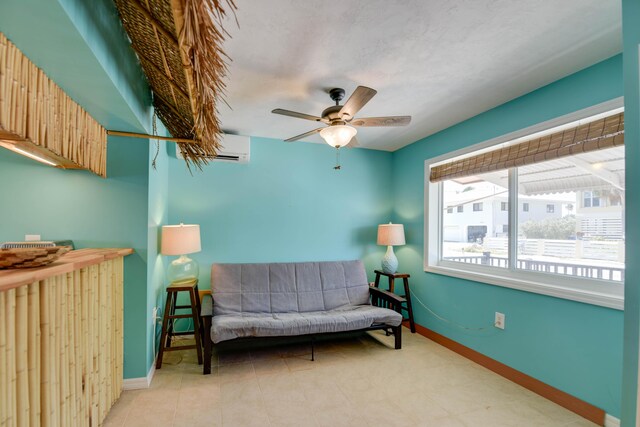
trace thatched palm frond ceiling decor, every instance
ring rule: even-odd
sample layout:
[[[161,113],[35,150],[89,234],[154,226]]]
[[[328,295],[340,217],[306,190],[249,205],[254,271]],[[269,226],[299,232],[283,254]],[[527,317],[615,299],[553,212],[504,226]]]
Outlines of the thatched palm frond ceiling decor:
[[[76,103],[57,85],[50,79],[0,32],[0,146],[60,168],[69,169],[86,169],[106,178],[107,138],[106,130],[81,107]]]
[[[222,25],[226,12],[225,7],[235,13],[236,7],[232,0],[208,0],[115,0],[122,21],[154,94],[154,106],[159,117],[172,135],[180,140],[194,140],[195,143],[177,142],[186,161],[199,167],[207,161],[207,157],[215,155],[218,148],[221,131],[217,115],[216,103],[221,97],[225,87],[224,80],[227,70],[222,45],[227,34]]]

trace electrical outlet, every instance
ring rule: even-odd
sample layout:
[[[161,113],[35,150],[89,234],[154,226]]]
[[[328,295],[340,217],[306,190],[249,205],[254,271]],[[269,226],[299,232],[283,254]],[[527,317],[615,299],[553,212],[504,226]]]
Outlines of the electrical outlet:
[[[505,330],[505,314],[499,312],[495,312],[495,316],[494,325],[497,328]]]

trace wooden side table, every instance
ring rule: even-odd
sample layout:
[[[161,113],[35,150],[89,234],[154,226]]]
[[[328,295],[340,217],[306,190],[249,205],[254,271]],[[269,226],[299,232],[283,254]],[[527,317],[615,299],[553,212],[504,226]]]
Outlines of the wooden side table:
[[[380,281],[380,276],[385,276],[388,278],[389,288],[389,292],[394,292],[395,279],[402,279],[403,281],[405,294],[404,297],[406,300],[406,307],[403,308],[408,312],[408,318],[410,325],[410,329],[412,333],[415,333],[415,325],[414,321],[411,300],[410,291],[408,280],[410,276],[409,274],[393,273],[387,273],[380,270],[374,270],[376,275],[374,285],[375,287],[379,287]]]
[[[194,280],[178,282],[173,283],[167,287],[167,298],[163,318],[162,331],[158,356],[156,364],[156,369],[160,369],[162,365],[163,353],[166,351],[171,351],[191,349],[196,349],[198,362],[201,366],[203,362],[201,341],[202,329],[200,322],[200,313],[201,307],[198,289],[198,279]],[[194,327],[193,331],[177,332],[174,331],[174,320],[181,318],[192,318]],[[195,345],[171,346],[171,337],[181,335],[190,335],[193,334],[195,339]],[[189,292],[190,305],[176,305],[178,292]],[[192,313],[182,314],[175,314],[175,309],[190,309]]]

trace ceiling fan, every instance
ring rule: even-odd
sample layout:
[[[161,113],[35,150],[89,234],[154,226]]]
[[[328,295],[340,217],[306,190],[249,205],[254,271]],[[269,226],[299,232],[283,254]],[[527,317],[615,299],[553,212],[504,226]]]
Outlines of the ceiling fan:
[[[358,145],[355,127],[371,127],[404,126],[409,125],[412,116],[398,116],[355,118],[356,114],[377,94],[376,90],[363,86],[358,86],[343,106],[339,102],[345,97],[345,90],[341,88],[334,88],[329,91],[329,95],[336,104],[325,109],[320,117],[282,109],[273,109],[272,113],[319,122],[328,125],[284,140],[290,142],[299,140],[317,133],[331,146],[338,149],[346,146],[353,147]]]

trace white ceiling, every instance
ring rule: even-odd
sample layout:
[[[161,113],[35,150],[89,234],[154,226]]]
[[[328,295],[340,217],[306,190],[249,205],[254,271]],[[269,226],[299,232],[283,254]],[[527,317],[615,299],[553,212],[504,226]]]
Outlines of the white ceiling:
[[[621,51],[621,0],[343,0],[339,1],[301,0],[246,0],[238,2],[239,29],[232,20],[225,26],[232,36],[224,46],[231,59],[226,100],[232,107],[219,106],[222,127],[230,133],[284,139],[320,127],[314,122],[270,114],[271,109],[281,108],[317,115],[332,103],[325,90],[340,86],[350,95],[358,84],[374,88],[379,92],[356,116],[412,115],[412,124],[403,128],[359,128],[358,138],[362,147],[392,151],[609,57]],[[308,142],[321,142],[320,136],[308,137]]]

